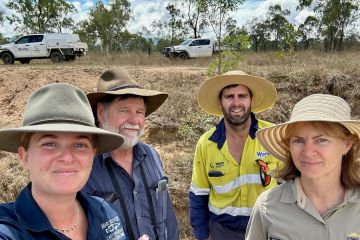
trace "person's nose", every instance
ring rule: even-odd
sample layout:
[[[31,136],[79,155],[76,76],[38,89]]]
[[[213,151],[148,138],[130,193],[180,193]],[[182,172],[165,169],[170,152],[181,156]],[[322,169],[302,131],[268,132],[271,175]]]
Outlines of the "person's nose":
[[[312,156],[315,152],[315,147],[313,143],[309,142],[305,142],[303,148],[302,152],[304,156],[308,156],[306,157]]]
[[[235,96],[233,100],[233,105],[236,106],[241,106],[242,104],[242,102],[240,98],[236,96]]]
[[[138,123],[140,119],[140,118],[139,114],[135,111],[131,111],[128,117],[127,122],[134,125],[138,124]]]
[[[61,147],[58,158],[58,160],[63,162],[67,164],[68,164],[74,161],[74,156],[72,150],[73,149],[69,146],[65,146]]]

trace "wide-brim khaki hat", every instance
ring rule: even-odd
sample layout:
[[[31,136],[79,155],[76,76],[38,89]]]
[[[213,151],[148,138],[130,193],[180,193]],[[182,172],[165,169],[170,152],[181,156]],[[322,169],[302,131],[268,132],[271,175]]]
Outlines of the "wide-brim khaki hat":
[[[164,103],[168,96],[168,94],[166,93],[153,90],[145,89],[138,85],[135,80],[132,79],[126,69],[123,68],[107,69],[100,77],[98,81],[97,88],[96,92],[92,92],[87,95],[95,116],[96,116],[97,107],[97,103],[101,101],[105,96],[110,95],[126,95],[128,94],[143,97],[146,104],[146,117],[157,109]]]
[[[325,94],[315,94],[304,98],[297,103],[294,107],[289,121],[285,123],[280,124],[270,127],[258,130],[256,134],[257,138],[268,152],[281,161],[285,161],[288,157],[286,150],[285,139],[287,138],[286,133],[287,127],[291,124],[302,122],[311,122],[315,121],[326,122],[333,122],[341,124],[353,134],[357,135],[360,139],[360,120],[351,120],[351,110],[346,101],[339,97]]]
[[[269,81],[261,77],[250,75],[245,73],[241,71],[230,71],[221,75],[213,77],[207,80],[201,85],[197,96],[197,100],[200,107],[205,111],[213,115],[219,116],[224,115],[219,101],[219,95],[222,89],[227,86],[240,84],[249,88],[252,93],[252,103],[251,108],[252,112],[256,113],[261,112],[270,108],[273,106],[277,98],[277,92],[273,84]]]
[[[95,135],[95,145],[97,149],[97,153],[109,152],[123,145],[124,139],[121,135],[104,130],[96,127],[94,117],[88,100],[84,92],[78,88],[69,84],[63,83],[54,83],[42,87],[35,91],[29,98],[26,104],[22,127],[16,128],[0,129],[0,150],[12,152],[17,152],[22,137],[24,133],[48,132],[63,133],[81,133]]]

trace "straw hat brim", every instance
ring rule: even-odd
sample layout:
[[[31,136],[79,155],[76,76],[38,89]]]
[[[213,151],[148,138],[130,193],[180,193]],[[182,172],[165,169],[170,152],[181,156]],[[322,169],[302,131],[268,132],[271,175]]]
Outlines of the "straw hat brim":
[[[93,92],[86,95],[89,101],[95,117],[96,115],[97,107],[97,103],[101,101],[105,96],[110,95],[121,95],[130,94],[138,96],[145,97],[144,98],[146,105],[146,116],[150,115],[150,114],[156,110],[164,103],[168,96],[168,94],[166,93],[161,92],[152,90],[137,88],[125,88],[127,89],[122,89],[114,91],[97,92]]]
[[[256,113],[261,112],[272,107],[277,99],[277,92],[273,84],[269,81],[263,78],[246,74],[242,75],[235,74],[233,75],[222,75],[211,78],[204,82],[200,87],[197,98],[198,103],[201,108],[205,111],[213,115],[222,116],[223,114],[219,101],[219,94],[221,90],[225,87],[230,85],[239,84],[245,86],[251,90],[252,94],[252,103],[251,108],[252,112]]]
[[[291,124],[302,122],[308,122],[313,121],[322,122],[334,122],[338,123],[342,125],[346,128],[353,134],[357,135],[360,140],[360,121],[356,120],[348,120],[340,121],[328,120],[316,118],[312,119],[300,120],[295,121],[291,121],[273,126],[266,128],[258,130],[256,134],[256,137],[267,151],[272,155],[281,161],[285,161],[288,157],[284,149],[286,149],[284,140],[286,137],[286,128]]]
[[[27,126],[17,128],[13,128],[5,129],[0,130],[0,149],[6,151],[13,152],[17,152],[18,148],[20,144],[21,138],[24,133],[28,133],[45,132],[49,133],[53,132],[58,133],[81,133],[95,135],[96,137],[96,141],[97,153],[101,153],[108,152],[114,150],[123,144],[124,139],[121,135],[106,131],[102,129],[95,127],[72,123],[46,123],[48,124],[43,124]]]

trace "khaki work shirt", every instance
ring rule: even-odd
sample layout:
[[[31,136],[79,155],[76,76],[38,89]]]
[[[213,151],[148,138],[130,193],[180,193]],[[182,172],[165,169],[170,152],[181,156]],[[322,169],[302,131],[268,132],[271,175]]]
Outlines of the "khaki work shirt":
[[[310,200],[305,196],[298,178],[289,181],[275,188],[265,192],[260,195],[255,204],[247,227],[246,240],[328,240],[360,240],[360,189],[350,189],[346,191],[344,202],[336,207],[328,210],[322,217],[314,207]]]

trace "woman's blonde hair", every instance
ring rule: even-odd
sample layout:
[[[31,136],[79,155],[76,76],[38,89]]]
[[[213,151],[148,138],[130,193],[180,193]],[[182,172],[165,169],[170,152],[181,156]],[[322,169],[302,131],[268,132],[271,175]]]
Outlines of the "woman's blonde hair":
[[[349,130],[339,123],[329,122],[313,121],[315,122],[305,122],[290,124],[286,129],[286,137],[283,141],[286,147],[285,150],[287,154],[287,158],[286,159],[281,166],[281,168],[277,171],[276,176],[280,178],[285,180],[289,180],[301,175],[300,171],[296,167],[291,156],[290,151],[290,138],[295,130],[296,126],[300,124],[308,124],[313,126],[321,131],[327,135],[332,137],[336,137],[345,140],[349,140],[353,142],[353,144],[349,151],[344,155],[342,159],[341,180],[345,188],[355,188],[360,187],[360,147],[359,136],[350,133]]]

